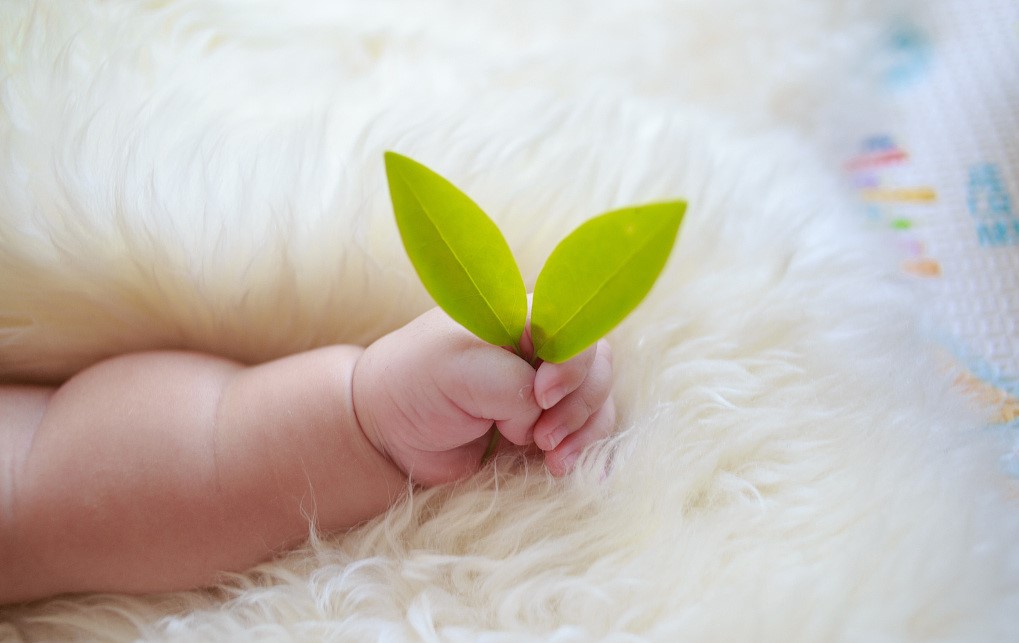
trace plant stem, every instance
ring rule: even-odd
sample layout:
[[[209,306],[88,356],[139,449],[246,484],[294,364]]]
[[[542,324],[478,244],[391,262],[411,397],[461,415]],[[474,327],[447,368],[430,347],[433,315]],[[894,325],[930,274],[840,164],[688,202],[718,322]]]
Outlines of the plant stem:
[[[496,427],[494,423],[489,433],[489,442],[483,455],[481,461],[482,466],[486,464],[493,455],[501,439],[501,435]]]

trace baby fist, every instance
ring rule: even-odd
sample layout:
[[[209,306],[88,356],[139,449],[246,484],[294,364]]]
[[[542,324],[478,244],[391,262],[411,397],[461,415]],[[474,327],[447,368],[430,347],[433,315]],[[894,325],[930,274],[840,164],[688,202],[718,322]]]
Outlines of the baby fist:
[[[355,368],[353,384],[354,409],[362,429],[372,444],[419,484],[432,485],[459,479],[478,470],[494,424],[505,439],[520,447],[536,447],[544,452],[546,464],[554,475],[567,474],[585,446],[609,434],[616,418],[610,396],[612,376],[611,356],[608,344],[603,341],[563,364],[543,363],[536,370],[527,362],[506,349],[487,344],[461,327],[440,310],[435,308],[368,347]],[[530,347],[530,338],[526,335],[521,343],[525,353]]]

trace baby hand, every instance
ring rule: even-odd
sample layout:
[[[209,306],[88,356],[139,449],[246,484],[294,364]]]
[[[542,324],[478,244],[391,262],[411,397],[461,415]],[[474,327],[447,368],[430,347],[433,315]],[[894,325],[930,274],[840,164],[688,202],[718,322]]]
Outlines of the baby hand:
[[[450,319],[443,311],[435,308],[369,346],[355,366],[353,385],[354,408],[362,429],[369,440],[417,483],[428,486],[462,478],[478,470],[494,423],[503,437],[519,447],[536,447],[544,453],[545,463],[554,475],[563,475],[571,470],[583,447],[610,434],[616,419],[611,397],[612,371],[610,348],[604,340],[563,364],[543,363],[535,370],[525,360],[506,349],[487,344]],[[529,349],[530,341],[526,335],[522,343],[525,351]]]

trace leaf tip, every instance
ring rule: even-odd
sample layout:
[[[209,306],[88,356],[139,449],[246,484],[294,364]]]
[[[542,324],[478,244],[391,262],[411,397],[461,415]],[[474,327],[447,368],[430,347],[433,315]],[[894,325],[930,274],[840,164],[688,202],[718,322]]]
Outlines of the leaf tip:
[[[392,173],[396,168],[398,166],[409,160],[407,157],[391,150],[386,150],[383,155],[384,157],[384,162],[387,172],[388,173]]]
[[[687,200],[677,199],[675,200],[665,201],[658,204],[661,207],[667,209],[669,214],[681,220],[685,215],[687,207]]]

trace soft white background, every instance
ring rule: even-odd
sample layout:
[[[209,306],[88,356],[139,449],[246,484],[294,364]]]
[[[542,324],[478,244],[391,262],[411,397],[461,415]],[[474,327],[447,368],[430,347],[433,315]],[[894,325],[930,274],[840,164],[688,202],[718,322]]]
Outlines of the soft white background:
[[[554,243],[586,217],[628,203],[683,196],[691,203],[674,256],[646,302],[614,334],[620,437],[590,453],[574,477],[555,482],[539,467],[504,461],[463,485],[420,493],[362,530],[323,539],[219,590],[166,597],[82,597],[0,612],[8,635],[165,640],[422,640],[987,641],[1013,638],[1019,601],[1019,525],[984,425],[990,414],[952,390],[953,366],[931,342],[909,282],[897,273],[895,252],[861,228],[856,203],[838,175],[838,160],[881,113],[873,92],[884,33],[910,7],[894,3],[781,1],[495,2],[53,2],[0,4],[0,377],[57,380],[106,355],[149,347],[192,347],[255,362],[328,342],[369,342],[430,305],[399,245],[384,183],[382,151],[393,148],[427,163],[470,193],[503,228],[530,284]]]

